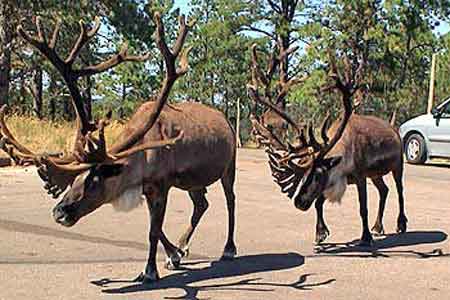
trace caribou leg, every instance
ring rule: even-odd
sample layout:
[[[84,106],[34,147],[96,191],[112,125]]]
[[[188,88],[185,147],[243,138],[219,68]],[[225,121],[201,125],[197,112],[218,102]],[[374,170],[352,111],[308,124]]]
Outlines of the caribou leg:
[[[367,182],[366,178],[362,178],[357,181],[358,196],[359,200],[360,210],[360,218],[361,216],[363,230],[361,239],[359,244],[362,246],[371,246],[373,242],[373,239],[369,229],[368,222],[367,196]]]
[[[150,217],[149,245],[149,251],[147,263],[145,271],[138,276],[134,281],[139,281],[145,283],[150,283],[156,281],[160,279],[157,268],[156,262],[157,246],[158,242],[163,235],[162,229],[165,213],[167,201],[167,196],[168,192],[166,188],[165,190],[161,190],[157,195],[151,194],[146,194],[146,201],[149,209]]]
[[[189,226],[185,232],[180,238],[178,243],[179,247],[183,252],[186,257],[189,252],[189,242],[197,225],[198,225],[201,218],[207,210],[209,205],[207,200],[205,196],[206,192],[206,187],[202,189],[197,191],[189,191],[189,196],[193,203],[194,207],[192,216],[191,221]]]
[[[237,250],[234,241],[235,214],[235,196],[233,188],[235,179],[235,159],[233,162],[228,168],[221,180],[225,195],[226,199],[228,216],[228,236],[227,241],[224,248],[223,254],[221,259],[231,259],[237,254]]]
[[[165,268],[169,270],[174,270],[178,269],[181,261],[181,258],[185,255],[184,251],[183,251],[170,242],[162,230],[161,231],[160,240],[163,245],[164,248],[167,255],[166,264],[165,263]]]
[[[323,206],[326,199],[322,194],[316,201],[315,204],[317,218],[316,229],[316,244],[319,244],[323,242],[330,234],[330,233],[325,223],[323,216]]]
[[[397,231],[398,233],[402,233],[406,232],[407,228],[407,222],[408,222],[407,218],[405,214],[404,202],[403,191],[403,185],[402,181],[403,173],[403,161],[399,166],[399,167],[393,170],[393,176],[395,181],[399,199],[399,215],[397,221]]]
[[[379,198],[380,196],[377,218],[375,223],[371,230],[374,234],[380,235],[384,235],[383,217],[385,208],[386,201],[388,193],[389,190],[382,177],[378,177],[376,178],[372,178],[372,181],[377,189],[379,193]]]

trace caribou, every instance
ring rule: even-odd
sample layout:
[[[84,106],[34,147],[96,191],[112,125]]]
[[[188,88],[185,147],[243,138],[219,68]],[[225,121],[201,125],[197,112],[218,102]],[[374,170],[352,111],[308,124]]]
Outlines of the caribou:
[[[273,64],[277,65],[281,58],[293,51],[284,49],[279,45],[279,57],[270,61],[268,71],[264,72],[258,64],[256,45],[252,47],[252,82],[248,86],[248,93],[253,100],[270,108],[294,128],[298,135],[298,143],[294,145],[287,143],[259,121],[257,117],[252,116],[253,130],[259,141],[265,145],[269,158],[270,169],[275,182],[281,187],[281,191],[294,201],[295,207],[305,212],[315,203],[317,217],[316,230],[316,243],[320,244],[331,234],[324,220],[323,207],[326,200],[340,203],[348,184],[356,184],[357,188],[362,224],[362,234],[359,245],[370,246],[374,241],[368,225],[367,192],[367,177],[371,180],[377,189],[380,197],[378,213],[372,232],[380,235],[384,234],[383,217],[388,189],[382,177],[391,172],[397,188],[399,203],[399,213],[397,221],[397,232],[402,233],[407,230],[407,219],[405,214],[402,179],[403,175],[403,165],[402,144],[397,130],[388,122],[373,116],[360,115],[353,113],[352,96],[359,89],[364,61],[360,61],[358,67],[352,68],[348,58],[344,55],[345,76],[340,73],[334,58],[330,52],[330,76],[334,83],[323,90],[336,89],[340,91],[344,110],[339,119],[332,123],[329,115],[325,118],[320,130],[322,139],[322,144],[315,138],[313,125],[297,124],[288,114],[271,103],[266,96],[260,95],[258,87],[262,85],[267,89],[273,74]],[[280,77],[278,97],[286,93],[292,84],[304,81],[295,79],[281,81]]]
[[[208,207],[208,202],[205,196],[207,187],[220,179],[224,190],[228,213],[228,236],[223,253],[223,259],[232,259],[237,253],[234,241],[235,211],[235,197],[234,190],[236,150],[233,128],[222,113],[199,103],[190,102],[175,104],[166,104],[170,90],[176,80],[187,72],[189,48],[182,50],[185,39],[194,22],[186,23],[184,15],[180,17],[178,37],[171,49],[166,43],[164,26],[159,13],[154,13],[154,20],[156,25],[155,38],[157,47],[163,56],[166,74],[159,92],[155,97],[141,105],[127,123],[117,141],[110,147],[106,146],[104,129],[109,121],[109,115],[97,122],[92,122],[87,119],[77,81],[80,77],[100,73],[126,61],[142,62],[149,56],[128,56],[126,44],[119,53],[99,64],[79,69],[73,68],[73,63],[83,46],[90,41],[99,28],[99,19],[95,18],[95,26],[89,27],[80,21],[81,33],[67,59],[63,60],[55,50],[60,22],[56,24],[50,43],[46,38],[38,17],[36,24],[38,37],[33,37],[20,26],[17,30],[22,37],[41,52],[61,73],[70,91],[77,116],[76,136],[72,152],[64,157],[56,157],[43,153],[35,153],[19,142],[11,133],[4,120],[5,108],[0,111],[0,122],[2,137],[0,145],[14,160],[35,164],[49,194],[57,198],[63,193],[62,200],[53,208],[53,217],[56,222],[67,227],[73,226],[82,218],[108,202],[119,210],[129,211],[145,201],[149,210],[150,220],[148,260],[145,269],[135,280],[141,282],[152,282],[159,279],[156,261],[157,243],[161,242],[168,256],[166,267],[170,269],[179,267],[181,258],[188,254],[189,243],[196,227]],[[176,246],[169,241],[162,229],[166,208],[168,192],[173,187],[187,191],[194,207],[190,224]],[[175,61],[180,56],[178,68]]]

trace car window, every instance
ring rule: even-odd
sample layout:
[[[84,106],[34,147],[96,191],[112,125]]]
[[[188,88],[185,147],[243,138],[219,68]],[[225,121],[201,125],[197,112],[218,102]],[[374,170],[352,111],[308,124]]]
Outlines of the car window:
[[[450,118],[450,103],[449,103],[443,108],[442,112],[441,117],[446,118]]]

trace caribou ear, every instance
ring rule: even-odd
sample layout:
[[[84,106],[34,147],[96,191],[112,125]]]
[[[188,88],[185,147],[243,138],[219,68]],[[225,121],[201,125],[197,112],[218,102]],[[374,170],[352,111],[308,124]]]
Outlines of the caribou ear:
[[[98,168],[98,170],[102,177],[106,178],[119,175],[122,171],[123,167],[123,164],[103,164],[105,165],[100,165]]]
[[[335,156],[337,157],[332,157],[324,159],[322,165],[328,170],[332,169],[334,167],[340,163],[342,159],[342,156]]]

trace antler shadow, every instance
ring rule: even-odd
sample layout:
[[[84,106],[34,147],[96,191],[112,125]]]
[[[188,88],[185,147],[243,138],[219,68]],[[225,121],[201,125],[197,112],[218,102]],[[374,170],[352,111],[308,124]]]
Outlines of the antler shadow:
[[[437,248],[430,251],[424,252],[413,250],[385,250],[392,248],[406,246],[440,243],[447,239],[447,233],[440,231],[411,231],[403,234],[387,234],[384,238],[376,240],[372,247],[362,247],[357,244],[358,240],[346,243],[324,243],[318,246],[315,250],[319,257],[328,256],[351,257],[362,257],[360,258],[371,257],[378,258],[383,257],[402,256],[407,257],[411,256],[419,258],[450,257],[450,253],[444,253],[441,249]]]
[[[298,280],[292,283],[260,282],[261,278],[249,278],[240,280],[235,282],[203,285],[190,285],[202,281],[214,279],[221,279],[255,273],[268,272],[289,269],[298,267],[304,264],[304,257],[295,253],[286,253],[282,254],[268,254],[244,256],[235,259],[231,261],[213,261],[210,266],[198,269],[192,269],[186,266],[190,264],[183,264],[184,271],[167,276],[157,283],[150,285],[134,284],[118,288],[103,289],[102,292],[110,294],[124,294],[128,293],[152,290],[160,290],[172,288],[180,288],[184,290],[185,295],[177,297],[164,297],[167,299],[199,299],[197,294],[201,291],[214,290],[229,290],[258,291],[263,292],[272,291],[277,287],[283,287],[294,288],[298,290],[308,290],[314,287],[329,284],[335,281],[335,279],[330,279],[322,282],[310,283],[306,283],[308,277],[314,274],[305,274],[300,276]],[[120,280],[102,279],[91,283],[104,287],[112,283],[132,283],[132,280]]]

